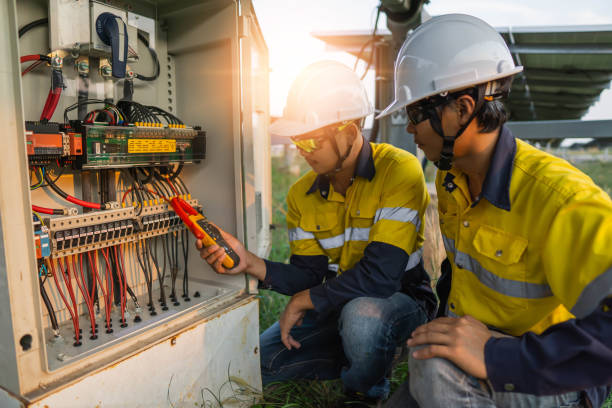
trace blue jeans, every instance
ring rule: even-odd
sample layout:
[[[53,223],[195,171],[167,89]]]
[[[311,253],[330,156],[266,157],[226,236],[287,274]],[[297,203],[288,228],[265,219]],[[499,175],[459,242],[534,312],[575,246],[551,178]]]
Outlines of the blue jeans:
[[[385,377],[388,372],[393,359],[396,347],[404,342],[415,328],[426,322],[427,318],[424,310],[416,301],[406,294],[398,292],[386,299],[365,297],[353,299],[344,306],[340,314],[317,324],[317,314],[313,311],[307,311],[302,324],[291,329],[291,336],[302,344],[299,349],[288,350],[281,342],[279,322],[274,324],[261,334],[260,339],[262,377],[264,385],[277,381],[297,379],[315,379],[326,380],[341,377],[345,388],[350,391],[359,392],[373,398],[387,398],[389,391],[389,384]]]
[[[425,360],[418,360],[409,356],[409,370],[410,392],[420,407],[427,408],[459,408],[463,407],[508,408],[573,408],[584,407],[580,392],[573,392],[559,395],[541,396],[512,392],[497,392],[486,382],[467,374],[451,362],[442,358],[433,358]]]

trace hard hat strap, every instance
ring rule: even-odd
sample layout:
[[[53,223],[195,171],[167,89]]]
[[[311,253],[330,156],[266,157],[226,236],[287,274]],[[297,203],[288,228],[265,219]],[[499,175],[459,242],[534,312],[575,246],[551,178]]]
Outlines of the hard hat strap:
[[[346,153],[343,155],[341,155],[336,139],[336,136],[342,132],[338,133],[337,133],[331,137],[330,136],[330,141],[335,152],[338,158],[334,172],[338,172],[340,171],[345,160],[347,159],[351,152],[353,146],[354,140],[353,141],[349,146]]]
[[[452,167],[452,162],[454,154],[454,142],[461,136],[472,121],[480,112],[484,105],[485,100],[484,98],[486,90],[485,86],[481,85],[476,87],[475,99],[475,107],[472,113],[466,123],[460,127],[458,131],[454,137],[450,136],[445,136],[438,111],[433,109],[430,116],[430,123],[433,129],[439,136],[443,138],[443,145],[439,160],[433,163],[435,166],[444,171],[449,171]]]

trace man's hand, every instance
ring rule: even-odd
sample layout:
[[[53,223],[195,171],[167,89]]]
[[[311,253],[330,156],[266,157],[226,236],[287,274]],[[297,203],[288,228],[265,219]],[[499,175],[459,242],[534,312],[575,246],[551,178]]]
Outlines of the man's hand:
[[[239,240],[230,234],[227,233],[215,225],[219,230],[227,243],[236,253],[240,257],[240,263],[231,269],[226,269],[222,264],[225,254],[224,249],[217,245],[212,245],[208,247],[203,247],[201,240],[196,240],[196,246],[200,251],[201,258],[205,259],[217,273],[233,275],[243,272],[248,268],[248,252]]]
[[[310,296],[309,290],[304,290],[294,295],[288,303],[279,320],[281,339],[284,345],[290,350],[293,348],[299,349],[302,345],[290,335],[290,330],[295,326],[300,326],[307,310],[314,309]]]
[[[452,362],[468,374],[481,379],[486,379],[487,375],[484,354],[485,345],[492,334],[486,326],[475,318],[466,315],[460,318],[441,317],[415,329],[406,344],[411,347],[422,345],[427,345],[413,352],[413,357],[417,359],[426,359],[434,357],[442,357]]]

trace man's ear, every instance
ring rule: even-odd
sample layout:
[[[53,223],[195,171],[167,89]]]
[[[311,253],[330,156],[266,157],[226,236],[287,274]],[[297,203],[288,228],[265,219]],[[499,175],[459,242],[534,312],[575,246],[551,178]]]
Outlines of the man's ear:
[[[473,113],[476,106],[474,99],[469,95],[462,95],[455,101],[456,103],[457,111],[459,116],[459,120],[461,125],[465,125],[468,121]]]

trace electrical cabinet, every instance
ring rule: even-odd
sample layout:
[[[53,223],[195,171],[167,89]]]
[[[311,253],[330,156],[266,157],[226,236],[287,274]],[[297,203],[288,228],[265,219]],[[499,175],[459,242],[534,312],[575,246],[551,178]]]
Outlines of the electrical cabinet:
[[[250,0],[107,0],[9,0],[0,3],[0,23],[5,34],[0,39],[0,119],[3,125],[0,179],[0,406],[89,406],[112,407],[191,406],[221,399],[229,406],[248,406],[261,386],[258,343],[257,282],[240,275],[218,275],[199,257],[194,238],[174,212],[169,197],[180,197],[221,228],[241,239],[249,250],[263,256],[268,254],[271,199],[267,49]],[[99,208],[87,208],[66,200],[62,194],[99,204]],[[19,59],[25,55],[40,55],[30,66]],[[27,24],[47,18],[24,33],[18,34]],[[40,209],[56,209],[54,214],[40,214]]]

